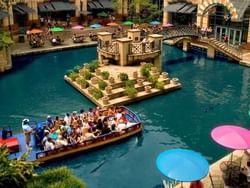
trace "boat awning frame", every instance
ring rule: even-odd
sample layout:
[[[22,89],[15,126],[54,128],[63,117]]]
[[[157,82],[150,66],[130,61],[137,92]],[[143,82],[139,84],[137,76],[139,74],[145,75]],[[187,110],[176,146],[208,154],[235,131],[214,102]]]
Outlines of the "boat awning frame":
[[[35,10],[29,7],[25,4],[15,4],[17,5],[13,5],[13,10],[14,10],[23,15],[26,14],[30,13],[35,12]]]

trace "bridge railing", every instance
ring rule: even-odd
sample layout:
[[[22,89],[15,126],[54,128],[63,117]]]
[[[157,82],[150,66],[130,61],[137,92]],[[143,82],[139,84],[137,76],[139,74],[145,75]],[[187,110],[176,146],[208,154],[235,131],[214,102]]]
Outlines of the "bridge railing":
[[[100,48],[100,49],[110,53],[115,54],[119,53],[118,43],[116,42],[112,42],[111,44],[105,45],[105,44],[97,46]]]
[[[187,36],[198,37],[199,35],[199,34],[198,30],[191,26],[179,25],[177,26],[176,26],[172,28],[168,28],[163,30],[162,33],[164,35],[164,39],[169,39],[179,37]]]

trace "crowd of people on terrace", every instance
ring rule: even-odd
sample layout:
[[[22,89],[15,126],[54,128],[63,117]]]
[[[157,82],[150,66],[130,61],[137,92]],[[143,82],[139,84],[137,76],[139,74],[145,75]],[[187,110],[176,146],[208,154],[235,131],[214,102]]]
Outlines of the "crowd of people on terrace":
[[[97,138],[99,136],[107,134],[113,132],[120,132],[135,124],[128,121],[125,114],[126,112],[123,108],[115,107],[111,107],[105,110],[98,108],[91,109],[87,112],[81,109],[79,114],[75,111],[71,113],[67,113],[64,118],[60,118],[57,116],[54,118],[48,115],[46,122],[40,127],[36,127],[35,131],[30,127],[28,119],[24,119],[22,125],[23,131],[25,136],[27,147],[30,147],[30,136],[33,130],[35,134],[35,138],[40,146],[45,150],[50,150],[71,144],[80,144],[86,141]]]

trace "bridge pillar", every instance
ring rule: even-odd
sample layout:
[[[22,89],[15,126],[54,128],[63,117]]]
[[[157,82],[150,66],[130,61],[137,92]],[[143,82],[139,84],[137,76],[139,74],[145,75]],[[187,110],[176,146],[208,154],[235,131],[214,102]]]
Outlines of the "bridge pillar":
[[[184,40],[183,43],[183,51],[187,52],[190,48],[190,42],[186,40]]]
[[[128,65],[128,55],[129,55],[131,51],[130,47],[131,48],[132,39],[126,38],[120,38],[118,39],[117,40],[118,46],[120,58],[118,63],[119,65],[124,66]]]
[[[247,43],[250,43],[250,23],[249,21],[248,30]]]
[[[208,45],[207,52],[207,57],[213,59],[214,59],[215,55],[215,49],[213,47],[209,46]]]

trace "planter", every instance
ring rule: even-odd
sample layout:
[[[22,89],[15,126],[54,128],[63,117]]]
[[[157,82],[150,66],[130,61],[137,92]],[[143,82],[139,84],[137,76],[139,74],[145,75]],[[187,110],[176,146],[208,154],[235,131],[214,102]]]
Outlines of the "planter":
[[[161,75],[162,78],[164,79],[168,78],[168,73],[166,72],[162,72]]]
[[[107,86],[105,89],[105,90],[107,94],[111,94],[112,92],[112,87],[111,86]]]
[[[114,85],[115,81],[114,77],[109,77],[109,81],[112,85],[113,83]]]
[[[158,72],[158,68],[156,67],[151,67],[152,74],[153,73],[157,73]]]
[[[165,84],[170,84],[170,79],[168,77],[165,81]]]
[[[134,71],[133,74],[133,78],[136,79],[138,78],[138,71]]]
[[[151,91],[151,86],[145,86],[144,89],[146,93],[150,93]]]
[[[172,81],[172,83],[176,85],[177,84],[179,84],[179,79],[177,78],[173,78]]]
[[[88,86],[87,82],[86,84],[81,84],[81,88],[84,89],[86,89]]]
[[[104,96],[102,99],[103,104],[105,105],[109,104],[109,97],[108,96]]]
[[[97,84],[98,83],[98,79],[96,77],[92,77],[94,78],[91,78],[91,83],[93,84]]]
[[[89,69],[89,64],[87,62],[85,65],[84,63],[84,68],[87,69]]]
[[[90,86],[89,88],[88,86],[88,93],[90,93],[91,94],[94,88],[95,87]]]
[[[143,86],[143,81],[145,80],[141,79],[137,79],[137,83],[139,86]]]
[[[151,74],[157,79],[160,77],[160,73],[157,71]]]
[[[97,68],[95,71],[96,75],[100,76],[101,74],[101,72],[100,68]]]

